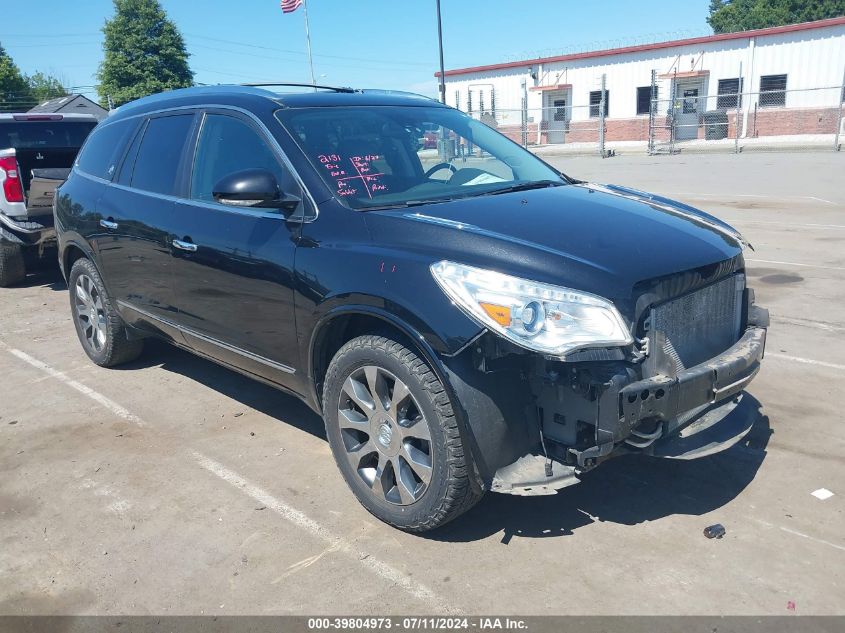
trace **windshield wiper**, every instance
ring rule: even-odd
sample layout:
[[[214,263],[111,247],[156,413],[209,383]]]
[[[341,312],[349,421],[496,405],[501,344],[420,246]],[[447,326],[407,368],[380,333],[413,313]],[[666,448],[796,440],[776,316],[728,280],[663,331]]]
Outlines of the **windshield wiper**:
[[[371,206],[364,206],[359,208],[361,211],[384,210],[413,207],[447,202],[458,199],[463,199],[477,196],[496,195],[506,193],[551,187],[562,186],[567,184],[561,181],[549,180],[542,180],[516,184],[476,194],[468,192],[464,195],[444,198],[411,200],[405,201],[398,201],[394,203]]]
[[[480,195],[496,195],[513,192],[524,191],[535,189],[545,188],[557,186],[562,186],[566,183],[560,181],[550,180],[542,180],[536,181],[516,184],[496,189],[479,194]]]
[[[362,211],[381,210],[385,210],[401,208],[405,208],[448,202],[454,198],[437,198],[439,199],[401,201],[389,204],[370,206],[363,206],[358,209]]]

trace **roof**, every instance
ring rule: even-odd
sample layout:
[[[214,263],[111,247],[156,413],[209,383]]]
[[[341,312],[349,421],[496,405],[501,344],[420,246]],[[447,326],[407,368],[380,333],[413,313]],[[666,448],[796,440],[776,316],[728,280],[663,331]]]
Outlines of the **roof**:
[[[69,113],[78,110],[86,110],[90,113],[95,114],[107,115],[108,111],[95,102],[81,94],[71,94],[46,101],[30,109],[29,112],[38,113]]]
[[[838,17],[828,19],[759,29],[654,43],[548,57],[541,57],[519,61],[453,69],[445,71],[444,76],[451,76],[506,69],[511,68],[520,68],[536,64],[562,62],[610,56],[631,53],[648,51],[707,43],[774,35],[823,28],[833,26],[845,25],[845,17]],[[441,77],[438,70],[434,77]]]
[[[429,98],[411,93],[379,90],[369,90],[331,89],[315,91],[311,89],[299,92],[280,92],[269,90],[264,86],[218,85],[187,88],[163,92],[133,101],[119,107],[112,114],[114,118],[180,106],[199,106],[211,104],[277,109],[281,107],[297,108],[304,107],[413,105],[418,106],[422,105],[447,107]]]

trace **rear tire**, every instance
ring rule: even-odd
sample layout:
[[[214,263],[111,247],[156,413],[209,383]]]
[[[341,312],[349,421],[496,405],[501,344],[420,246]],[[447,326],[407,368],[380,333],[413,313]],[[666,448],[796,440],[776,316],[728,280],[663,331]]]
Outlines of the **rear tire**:
[[[0,243],[0,287],[7,287],[20,282],[26,277],[26,269],[22,249],[18,244]]]
[[[323,407],[328,439],[336,462],[347,483],[362,505],[378,519],[406,531],[423,532],[440,527],[474,506],[483,496],[469,448],[463,441],[451,400],[442,383],[426,362],[401,343],[383,336],[365,335],[349,341],[337,353],[330,364],[325,381]]]
[[[101,278],[96,268],[90,260],[83,258],[74,262],[68,279],[70,301],[73,321],[82,347],[92,361],[101,367],[112,367],[135,360],[143,351],[143,339],[128,339],[125,324],[115,310],[111,300],[105,289]]]

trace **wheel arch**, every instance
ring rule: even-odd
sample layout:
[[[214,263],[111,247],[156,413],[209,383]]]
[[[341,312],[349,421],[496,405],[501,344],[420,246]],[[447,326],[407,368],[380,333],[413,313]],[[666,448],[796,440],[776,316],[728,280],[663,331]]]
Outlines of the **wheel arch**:
[[[417,353],[426,361],[452,396],[447,375],[437,354],[424,335],[416,328],[401,318],[384,310],[372,306],[360,305],[340,306],[324,315],[317,323],[312,334],[308,351],[307,365],[312,397],[318,411],[322,411],[322,396],[323,382],[331,360],[340,348],[347,342],[358,336],[376,333],[393,334]]]
[[[70,271],[73,265],[78,259],[83,258],[90,260],[97,270],[100,271],[92,251],[88,245],[82,240],[70,238],[64,240],[61,248],[60,261],[61,270],[66,280],[69,281]]]

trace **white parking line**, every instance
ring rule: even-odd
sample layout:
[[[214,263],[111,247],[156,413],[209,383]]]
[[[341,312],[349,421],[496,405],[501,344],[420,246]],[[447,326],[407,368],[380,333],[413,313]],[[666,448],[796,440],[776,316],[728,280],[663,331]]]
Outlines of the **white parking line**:
[[[793,223],[756,220],[741,218],[728,219],[723,217],[722,219],[732,224],[748,224],[769,226],[771,225],[795,228],[808,228],[831,229],[845,229],[845,225],[831,224],[807,223]]]
[[[663,193],[660,195],[669,196],[711,197],[725,198],[726,199],[738,197],[771,199],[780,200],[812,200],[826,204],[837,206],[836,202],[813,196],[785,196],[775,195],[753,194],[706,193],[679,192],[673,192],[669,193]]]
[[[822,544],[845,552],[845,546],[844,546],[811,536],[793,529],[773,524],[763,520],[757,519],[753,519],[758,523],[770,528],[777,528],[786,533],[804,538],[820,544]]]
[[[749,262],[774,264],[803,267],[831,270],[845,270],[845,267],[841,267],[820,265],[792,262],[774,260],[754,259],[747,259],[744,261]]]
[[[777,323],[781,323],[817,329],[825,331],[834,332],[845,331],[845,326],[841,326],[820,321],[790,317],[780,316],[772,316],[770,321]]]
[[[766,353],[766,357],[775,359],[786,360],[803,364],[813,365],[841,371],[845,371],[845,365],[836,364],[828,362],[815,360],[801,357],[777,353]]]
[[[88,397],[126,421],[141,426],[145,426],[145,422],[140,418],[102,394],[81,383],[70,378],[58,370],[20,350],[10,347],[0,340],[0,347],[19,359]]]
[[[426,586],[412,579],[404,573],[357,548],[344,538],[337,536],[302,512],[217,462],[193,450],[192,455],[203,468],[240,490],[260,504],[274,511],[286,520],[328,544],[332,548],[348,556],[387,581],[400,587],[413,597],[423,602],[434,611],[439,612],[446,611],[453,614],[460,613],[457,609],[447,606],[447,602]]]

